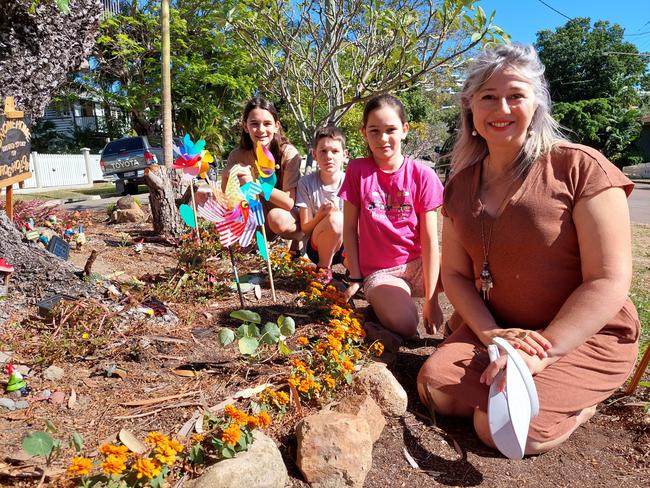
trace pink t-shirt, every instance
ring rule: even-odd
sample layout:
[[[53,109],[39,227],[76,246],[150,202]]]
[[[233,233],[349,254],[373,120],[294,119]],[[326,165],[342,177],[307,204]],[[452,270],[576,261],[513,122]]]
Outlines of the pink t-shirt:
[[[401,167],[393,173],[387,173],[379,169],[372,157],[350,160],[339,196],[359,209],[358,237],[359,241],[359,262],[361,273],[366,276],[375,271],[407,263],[421,256],[419,215],[437,208],[442,204],[443,187],[434,170],[407,157]]]

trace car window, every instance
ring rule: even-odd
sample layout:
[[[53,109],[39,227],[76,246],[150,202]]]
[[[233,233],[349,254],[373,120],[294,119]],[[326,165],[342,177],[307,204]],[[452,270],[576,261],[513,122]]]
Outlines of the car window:
[[[111,142],[107,145],[102,153],[104,155],[114,154],[118,154],[123,152],[139,150],[143,149],[143,143],[142,139],[138,137],[128,138],[121,139]]]

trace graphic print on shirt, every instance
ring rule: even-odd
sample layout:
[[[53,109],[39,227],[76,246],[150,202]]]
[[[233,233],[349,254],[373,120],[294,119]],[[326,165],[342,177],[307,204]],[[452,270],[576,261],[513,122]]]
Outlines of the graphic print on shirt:
[[[413,210],[411,199],[411,194],[408,190],[390,189],[393,191],[385,192],[380,189],[371,192],[370,201],[367,206],[373,218],[378,219],[386,219],[396,223],[408,219]]]

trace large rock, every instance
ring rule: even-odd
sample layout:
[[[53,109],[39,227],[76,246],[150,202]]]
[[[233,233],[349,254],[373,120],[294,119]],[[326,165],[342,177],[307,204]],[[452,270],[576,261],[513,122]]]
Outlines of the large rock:
[[[322,411],[300,421],[296,426],[297,446],[297,465],[312,488],[335,488],[348,487],[361,488],[372,464],[372,449],[373,441],[367,421],[362,417],[350,414],[328,411]]]
[[[126,210],[135,208],[139,206],[131,195],[126,195],[119,198],[116,202],[116,209],[121,210]]]
[[[136,207],[130,209],[118,210],[114,211],[112,217],[112,221],[115,223],[143,223],[147,220],[147,216],[136,203]]]
[[[188,488],[284,488],[288,481],[288,474],[280,453],[274,441],[260,431],[254,431],[254,441],[248,451],[237,454],[236,458],[223,460],[208,468],[202,476],[184,485]]]
[[[370,395],[364,395],[356,395],[344,398],[335,408],[336,412],[351,414],[363,418],[368,424],[373,443],[379,438],[386,424],[386,421],[379,406]]]
[[[402,386],[387,368],[385,364],[372,362],[356,374],[354,379],[353,390],[358,393],[362,393],[369,394],[377,403],[385,414],[396,417],[402,417],[406,412],[408,402],[408,398],[406,393]]]

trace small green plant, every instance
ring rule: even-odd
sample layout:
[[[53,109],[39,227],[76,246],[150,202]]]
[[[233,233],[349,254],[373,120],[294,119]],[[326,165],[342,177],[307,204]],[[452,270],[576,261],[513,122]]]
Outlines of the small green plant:
[[[117,209],[117,207],[115,203],[111,203],[113,204],[108,204],[105,209],[106,213],[109,218],[112,217],[113,212]]]
[[[62,450],[69,446],[73,446],[77,453],[81,453],[83,446],[83,440],[80,434],[75,432],[71,434],[70,439],[65,442],[55,438],[50,433],[57,433],[57,429],[51,421],[44,419],[45,425],[45,431],[37,431],[29,433],[23,440],[21,446],[24,452],[32,456],[41,456],[45,458],[46,462],[46,466],[50,466],[53,461],[62,453]]]
[[[261,319],[260,315],[249,310],[238,310],[231,312],[230,317],[243,322],[235,331],[228,328],[221,329],[218,335],[218,339],[220,344],[225,347],[233,342],[237,338],[240,354],[247,356],[256,356],[259,354],[258,350],[261,344],[272,345],[277,345],[278,351],[283,354],[290,354],[291,351],[286,344],[285,339],[295,333],[295,321],[290,317],[282,315],[274,322],[267,322],[260,330]]]

